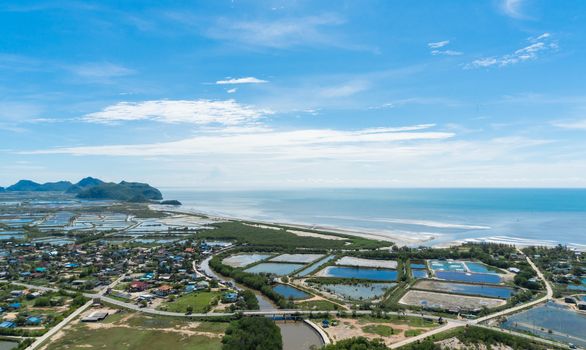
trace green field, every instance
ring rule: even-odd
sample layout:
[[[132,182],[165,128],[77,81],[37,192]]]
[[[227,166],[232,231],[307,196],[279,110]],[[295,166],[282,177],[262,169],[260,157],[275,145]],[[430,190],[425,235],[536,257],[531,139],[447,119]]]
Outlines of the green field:
[[[222,296],[220,292],[197,292],[178,297],[177,299],[171,302],[167,302],[161,305],[159,309],[174,312],[179,312],[183,313],[187,312],[188,305],[193,307],[193,313],[204,313],[209,311],[209,308],[213,300],[218,299]]]
[[[132,316],[129,320],[127,312],[111,316],[105,320],[114,322],[91,324],[78,323],[66,331],[64,336],[55,341],[47,348],[52,350],[99,349],[142,350],[168,349],[179,350],[188,350],[192,349],[205,350],[221,350],[221,338],[228,323],[201,323],[194,328],[189,328],[188,323],[182,320],[176,320],[165,318],[158,318],[138,316]],[[192,331],[198,332],[215,333],[219,335],[215,337],[209,337],[205,335],[189,333]]]
[[[307,310],[318,310],[322,311],[329,310],[337,310],[338,306],[328,301],[322,300],[319,300],[315,301],[309,301],[296,304],[300,309]]]
[[[367,333],[380,335],[381,336],[390,336],[394,334],[394,330],[390,326],[380,325],[368,325],[363,327],[362,326],[362,330]]]

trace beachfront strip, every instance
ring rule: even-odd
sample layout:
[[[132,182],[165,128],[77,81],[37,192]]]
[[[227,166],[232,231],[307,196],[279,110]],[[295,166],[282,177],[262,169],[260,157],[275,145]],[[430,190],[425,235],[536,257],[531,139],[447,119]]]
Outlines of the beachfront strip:
[[[406,248],[361,237],[276,224],[243,222],[176,212],[176,208],[159,206],[154,210],[146,205],[109,202],[85,202],[68,198],[19,198],[2,198],[0,211],[0,314],[0,345],[8,349],[70,349],[90,347],[112,348],[118,341],[128,343],[131,349],[188,348],[219,349],[230,321],[241,317],[266,316],[276,321],[287,349],[303,349],[360,337],[373,341],[379,339],[389,348],[417,346],[430,341],[443,348],[452,348],[489,334],[503,344],[515,339],[531,343],[531,348],[586,347],[583,331],[586,327],[586,279],[584,254],[564,248],[526,248],[521,251],[511,246],[491,244],[466,244],[448,249]]]

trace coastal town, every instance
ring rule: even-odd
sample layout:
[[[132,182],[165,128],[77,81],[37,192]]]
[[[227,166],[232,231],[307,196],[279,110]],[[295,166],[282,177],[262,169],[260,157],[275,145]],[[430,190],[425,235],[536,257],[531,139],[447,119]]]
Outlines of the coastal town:
[[[387,241],[282,224],[235,220],[184,212],[179,205],[111,200],[89,200],[54,192],[9,191],[0,194],[0,335],[9,349],[79,349],[123,342],[128,349],[157,349],[146,343],[163,340],[177,349],[219,349],[227,344],[228,329],[237,319],[268,319],[279,328],[285,349],[310,349],[356,341],[372,342],[387,348],[417,349],[432,345],[444,350],[473,344],[472,334],[490,338],[494,344],[504,347],[522,343],[536,349],[586,347],[582,332],[586,324],[586,254],[566,247],[516,247],[502,244],[468,243],[448,248],[400,247]]]

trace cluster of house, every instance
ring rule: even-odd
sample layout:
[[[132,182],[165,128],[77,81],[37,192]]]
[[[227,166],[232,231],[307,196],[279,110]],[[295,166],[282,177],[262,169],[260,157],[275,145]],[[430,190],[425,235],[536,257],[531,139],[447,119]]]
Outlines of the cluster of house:
[[[24,243],[2,242],[0,246],[0,279],[25,282],[42,280],[56,287],[71,289],[89,290],[102,285],[107,285],[116,276],[120,275],[127,268],[126,261],[130,253],[128,249],[113,248],[104,244],[67,245],[59,246],[43,243]]]
[[[0,296],[0,328],[9,329],[24,326],[34,327],[35,326],[41,326],[47,319],[40,310],[35,310],[29,306],[34,304],[34,300],[44,295],[44,292],[38,291],[33,291],[26,289],[18,289],[14,290],[3,290]],[[63,303],[63,299],[55,297],[51,302],[54,305]]]

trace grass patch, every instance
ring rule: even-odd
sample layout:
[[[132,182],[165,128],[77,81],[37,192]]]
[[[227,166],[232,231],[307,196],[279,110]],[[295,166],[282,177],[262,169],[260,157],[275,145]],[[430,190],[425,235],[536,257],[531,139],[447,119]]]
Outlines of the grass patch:
[[[155,349],[163,349],[186,350],[194,349],[203,350],[217,350],[221,349],[221,338],[214,338],[196,335],[188,335],[180,333],[163,331],[156,331],[137,328],[117,327],[97,329],[91,329],[85,325],[81,324],[70,330],[61,338],[50,345],[50,350],[85,350],[89,348],[100,349],[134,350]]]
[[[411,330],[406,330],[404,333],[405,337],[412,337],[417,336],[423,333],[423,331],[419,329],[409,329]]]
[[[384,325],[369,325],[362,327],[362,330],[367,333],[380,335],[381,336],[390,336],[394,334],[395,334],[395,330],[392,327]]]
[[[191,306],[193,308],[192,313],[203,313],[208,312],[212,303],[215,299],[219,299],[221,295],[219,292],[197,292],[181,296],[171,302],[166,302],[161,305],[160,309],[172,312],[178,312],[183,313],[187,312],[188,306]]]
[[[196,331],[205,332],[215,333],[220,334],[224,334],[230,323],[226,322],[201,322],[195,329]]]
[[[339,306],[335,304],[328,301],[322,300],[318,300],[314,301],[309,301],[296,304],[300,309],[306,310],[310,310],[331,311],[336,310],[340,307]]]

